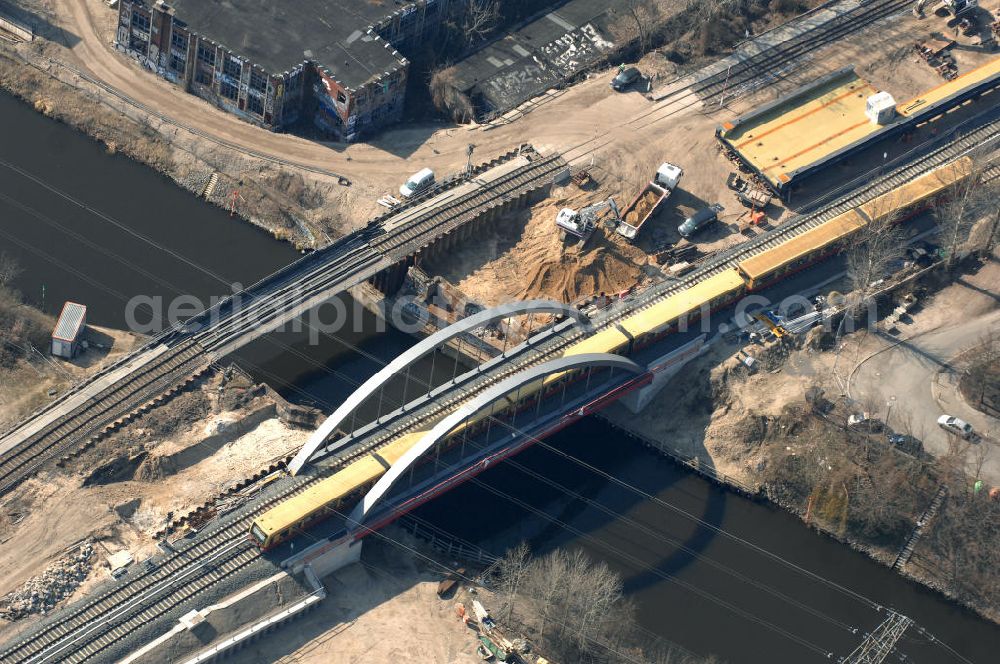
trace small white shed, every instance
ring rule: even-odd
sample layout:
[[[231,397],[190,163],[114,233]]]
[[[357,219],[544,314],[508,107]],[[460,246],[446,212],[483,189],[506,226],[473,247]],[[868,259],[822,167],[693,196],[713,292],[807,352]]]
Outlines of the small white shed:
[[[52,335],[52,355],[68,359],[74,358],[79,349],[79,344],[86,326],[86,306],[72,302],[66,302],[63,308]]]

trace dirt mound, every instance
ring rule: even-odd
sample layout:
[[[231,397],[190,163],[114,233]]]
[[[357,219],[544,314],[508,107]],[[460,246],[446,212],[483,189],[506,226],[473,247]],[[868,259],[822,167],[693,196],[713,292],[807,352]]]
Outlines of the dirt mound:
[[[151,482],[173,475],[177,472],[177,466],[173,459],[166,457],[153,455],[148,457],[139,465],[134,474],[134,479],[138,481]]]
[[[116,456],[106,463],[97,467],[84,479],[83,486],[104,485],[124,481],[131,480],[139,467],[146,458],[148,453],[144,450],[136,452],[129,452]]]

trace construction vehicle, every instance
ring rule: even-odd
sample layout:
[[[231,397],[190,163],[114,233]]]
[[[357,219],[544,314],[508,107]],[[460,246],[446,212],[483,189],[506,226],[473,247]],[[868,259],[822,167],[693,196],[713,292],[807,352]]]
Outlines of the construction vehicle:
[[[934,6],[932,12],[939,17],[949,17],[956,19],[965,14],[978,8],[978,0],[942,0]],[[953,25],[949,20],[949,28]]]
[[[596,228],[597,219],[599,214],[608,208],[612,210],[616,220],[620,223],[621,217],[618,207],[612,196],[605,200],[577,211],[571,208],[564,208],[557,214],[556,225],[566,234],[578,237],[580,246],[584,245]]]
[[[683,170],[679,167],[664,161],[658,168],[653,180],[642,190],[630,204],[622,215],[616,232],[628,239],[633,239],[637,236],[644,223],[650,219],[678,185],[683,174]]]
[[[767,311],[762,311],[753,315],[753,318],[757,320],[769,329],[773,333],[776,338],[781,338],[787,335],[787,332],[775,315]]]

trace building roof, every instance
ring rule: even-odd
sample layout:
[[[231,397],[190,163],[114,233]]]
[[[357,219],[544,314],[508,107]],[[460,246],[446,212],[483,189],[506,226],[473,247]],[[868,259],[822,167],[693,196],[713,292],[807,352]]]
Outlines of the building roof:
[[[790,94],[723,125],[718,130],[718,137],[737,152],[742,160],[778,188],[834,160],[879,140],[889,133],[932,117],[996,84],[1000,77],[1000,58],[995,58],[982,66],[910,100],[896,104],[896,117],[884,126],[871,123],[865,112],[868,97],[878,92],[871,84],[857,76],[851,67],[840,69],[798,89]]]
[[[358,88],[370,80],[399,68],[406,61],[392,46],[375,34],[367,34],[367,27],[394,12],[407,9],[394,0],[229,0],[169,0],[168,4],[175,9],[175,18],[200,35],[216,42],[272,73],[288,71],[304,61],[312,61],[328,69],[333,77],[347,87]]]
[[[63,341],[72,342],[76,341],[83,327],[86,315],[86,306],[76,303],[70,302],[66,302],[63,308],[51,337]]]
[[[878,91],[871,84],[860,78],[851,70],[845,70],[794,93],[780,103],[752,116],[746,116],[734,126],[724,132],[724,140],[735,149],[767,179],[776,184],[790,177],[799,169],[821,160],[831,154],[879,132],[883,127],[871,122],[865,113],[867,98]]]
[[[478,109],[503,113],[563,82],[604,58],[615,46],[612,41],[612,24],[618,19],[606,0],[571,0],[558,9],[548,13],[457,63],[454,68],[456,87],[470,95]]]

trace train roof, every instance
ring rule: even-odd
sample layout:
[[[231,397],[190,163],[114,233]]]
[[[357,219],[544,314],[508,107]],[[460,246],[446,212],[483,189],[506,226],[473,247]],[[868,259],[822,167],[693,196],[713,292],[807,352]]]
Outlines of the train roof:
[[[775,247],[740,262],[739,268],[749,279],[756,280],[768,274],[852,233],[865,224],[865,220],[853,209],[837,216],[782,243]]]
[[[254,522],[268,535],[280,531],[302,520],[331,502],[344,497],[358,489],[378,479],[387,469],[383,462],[391,466],[426,432],[422,431],[408,432],[391,443],[376,450],[377,458],[371,453],[363,455],[328,477],[314,484],[300,493],[285,500],[258,516]]]
[[[634,337],[658,331],[684,314],[700,309],[702,305],[744,287],[744,281],[735,269],[727,269],[666,298],[646,309],[629,317],[622,322],[622,327]]]
[[[905,208],[916,204],[936,195],[959,180],[971,174],[974,165],[969,157],[963,157],[955,161],[927,173],[860,206],[861,211],[870,219],[875,219],[900,208]]]

